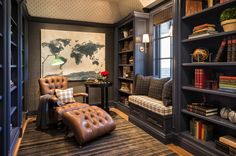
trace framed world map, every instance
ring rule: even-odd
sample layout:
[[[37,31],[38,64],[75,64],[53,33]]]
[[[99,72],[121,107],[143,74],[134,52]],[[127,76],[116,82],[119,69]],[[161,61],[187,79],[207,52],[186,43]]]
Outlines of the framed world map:
[[[55,30],[51,30],[41,29],[41,77],[49,76],[54,75],[62,75],[68,77],[68,79],[72,81],[75,80],[86,80],[89,78],[96,78],[99,72],[105,70],[105,33],[82,32],[68,31]]]

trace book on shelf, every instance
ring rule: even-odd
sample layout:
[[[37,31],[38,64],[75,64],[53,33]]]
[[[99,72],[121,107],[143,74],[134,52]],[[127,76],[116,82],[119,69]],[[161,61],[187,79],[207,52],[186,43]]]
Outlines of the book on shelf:
[[[231,36],[228,36],[227,41],[227,62],[231,62],[232,54],[232,43]]]
[[[218,110],[219,109],[211,105],[207,104],[202,105],[201,103],[190,103],[192,104],[188,104],[187,107],[190,109],[198,110],[204,113],[206,113],[217,112]]]
[[[223,136],[219,138],[219,141],[233,148],[236,148],[236,138],[232,136],[228,135],[224,136]]]
[[[205,88],[206,84],[206,80],[208,79],[209,75],[209,73],[204,69],[195,69],[195,75],[194,86],[197,88]]]
[[[196,138],[197,139],[207,141],[212,139],[213,137],[213,126],[209,124],[207,124],[200,120],[195,118],[194,118],[190,120],[190,134]]]
[[[224,3],[230,0],[220,0],[220,3]]]
[[[202,0],[186,0],[186,5],[185,14],[186,16],[191,15],[198,12],[202,11]]]
[[[234,62],[236,62],[236,36],[234,36],[233,35],[231,44],[232,46],[231,50],[232,52],[231,57],[231,61]]]
[[[219,89],[220,91],[224,91],[234,93],[236,92],[236,77],[234,76],[220,76],[219,79]]]
[[[214,61],[214,62],[218,62],[223,60],[225,55],[226,47],[226,39],[222,39],[224,40],[222,41],[217,53],[215,58]]]
[[[190,112],[192,112],[200,115],[207,116],[217,115],[219,113],[217,111],[209,112],[207,113],[196,109],[190,108],[189,107],[186,109]]]

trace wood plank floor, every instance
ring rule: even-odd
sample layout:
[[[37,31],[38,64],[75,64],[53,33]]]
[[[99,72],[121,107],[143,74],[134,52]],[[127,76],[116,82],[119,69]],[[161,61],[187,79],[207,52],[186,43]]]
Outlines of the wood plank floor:
[[[35,123],[31,123],[27,126],[18,154],[20,156],[40,156],[44,155],[48,156],[61,155],[79,155],[81,156],[86,155],[106,156],[104,155],[112,156],[116,156],[125,155],[129,156],[142,155],[153,155],[172,156],[176,156],[177,154],[168,148],[168,147],[157,140],[138,127],[119,116],[117,113],[111,112],[111,115],[116,124],[116,129],[111,133],[96,139],[92,141],[81,147],[77,143],[74,137],[65,138],[65,134],[62,129],[57,129],[55,128],[42,131],[35,128]]]
[[[168,144],[167,147],[171,150],[177,154],[181,156],[193,156],[192,154],[180,147],[176,145],[172,144]],[[128,121],[128,116],[119,110],[115,108],[111,108],[111,112],[112,111],[116,113],[127,121]],[[29,118],[25,123],[23,127],[23,136],[24,134],[25,129],[27,125],[27,124],[32,122],[35,121],[35,117],[31,118]],[[18,152],[22,139],[20,138],[18,141],[17,145],[14,152],[14,156],[16,156]]]

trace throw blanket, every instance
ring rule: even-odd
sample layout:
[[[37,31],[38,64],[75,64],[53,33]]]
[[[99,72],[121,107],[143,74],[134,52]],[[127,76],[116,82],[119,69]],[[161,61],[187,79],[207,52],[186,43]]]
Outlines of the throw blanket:
[[[51,95],[42,95],[44,96],[40,96],[40,101],[39,103],[37,117],[36,122],[36,126],[39,128],[43,129],[47,129],[49,124],[50,124],[49,113],[49,100],[51,97]]]

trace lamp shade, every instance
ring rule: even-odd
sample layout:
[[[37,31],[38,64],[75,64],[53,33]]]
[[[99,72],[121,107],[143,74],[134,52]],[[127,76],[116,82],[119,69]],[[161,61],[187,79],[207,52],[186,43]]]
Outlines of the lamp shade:
[[[149,43],[150,42],[149,35],[150,34],[143,34],[142,41],[144,43]]]
[[[53,66],[61,65],[65,63],[64,58],[56,55],[51,64]]]

